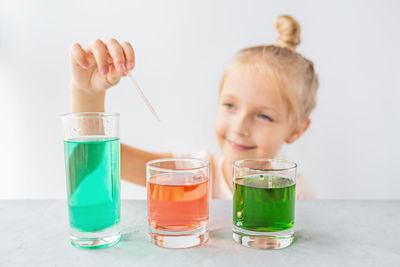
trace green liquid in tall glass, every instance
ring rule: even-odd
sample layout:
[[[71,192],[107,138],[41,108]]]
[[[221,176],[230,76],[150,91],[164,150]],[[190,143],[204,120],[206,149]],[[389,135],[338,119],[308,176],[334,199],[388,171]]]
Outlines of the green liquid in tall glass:
[[[97,137],[79,137],[81,138],[71,139],[64,141],[64,146],[66,165],[67,188],[69,209],[70,225],[78,231],[89,232],[100,231],[113,226],[119,223],[120,217],[120,145],[119,138]]]
[[[234,186],[233,213],[233,221],[234,225],[240,228],[252,231],[267,232],[272,232],[288,230],[294,225],[295,211],[295,185],[292,180],[281,176],[265,175],[255,175],[242,178],[236,178]]]

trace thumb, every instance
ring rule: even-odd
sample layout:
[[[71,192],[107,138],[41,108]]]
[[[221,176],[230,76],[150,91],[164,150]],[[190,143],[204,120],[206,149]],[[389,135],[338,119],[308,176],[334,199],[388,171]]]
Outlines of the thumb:
[[[112,86],[113,86],[119,82],[121,77],[121,73],[114,68],[116,67],[112,64],[110,65],[109,66],[109,72],[106,77],[108,83]]]

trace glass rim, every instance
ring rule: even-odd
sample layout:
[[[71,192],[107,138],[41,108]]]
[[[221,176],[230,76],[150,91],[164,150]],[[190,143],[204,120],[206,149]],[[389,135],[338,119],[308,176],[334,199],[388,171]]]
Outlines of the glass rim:
[[[295,169],[297,168],[297,164],[293,162],[287,160],[281,159],[261,158],[247,158],[249,159],[245,159],[237,160],[232,163],[232,167],[234,168],[238,168],[253,171],[284,171],[288,170]],[[276,162],[285,163],[290,165],[289,167],[285,168],[270,168],[264,169],[258,168],[254,168],[239,166],[240,162],[241,163],[246,161],[257,161]]]
[[[66,113],[61,115],[62,118],[89,118],[106,117],[111,117],[115,116],[119,117],[120,115],[120,113],[116,112],[77,112],[73,113]]]
[[[164,171],[176,172],[180,172],[195,171],[200,170],[205,168],[209,168],[210,163],[209,162],[209,161],[198,158],[186,157],[177,157],[173,158],[169,158],[157,159],[149,161],[146,164],[146,168],[150,169],[154,171],[161,171],[166,172]],[[185,162],[191,161],[195,161],[203,163],[203,165],[199,167],[187,168],[181,168],[173,169],[151,166],[151,164],[162,162],[167,162],[170,161],[187,161]]]

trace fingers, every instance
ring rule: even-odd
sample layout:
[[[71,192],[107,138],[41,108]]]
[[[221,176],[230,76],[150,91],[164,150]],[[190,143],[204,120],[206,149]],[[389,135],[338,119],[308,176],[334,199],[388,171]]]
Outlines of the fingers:
[[[119,42],[115,39],[109,39],[105,41],[105,43],[111,56],[113,60],[114,65],[117,71],[123,74],[127,71],[125,54],[123,48]]]
[[[119,73],[119,75],[125,75],[127,71],[134,69],[135,57],[133,48],[129,42],[125,42],[121,44],[115,39],[109,39],[104,42],[98,39],[89,46],[86,54],[93,54],[97,64],[99,71],[104,75],[108,74],[110,71]],[[85,51],[80,47],[81,52],[85,53]]]
[[[79,66],[86,69],[87,68],[89,67],[89,62],[87,58],[86,52],[83,49],[80,44],[75,43],[75,44],[72,45],[70,51],[71,63],[76,66]]]
[[[108,56],[108,52],[106,47],[104,43],[100,40],[98,39],[94,41],[93,41],[89,47],[89,50],[92,52],[97,64],[98,70],[104,75],[105,75],[109,72],[109,68],[107,60]]]
[[[135,64],[135,56],[133,48],[129,42],[123,42],[121,45],[123,49],[125,56],[126,62],[126,66],[128,70],[132,70],[134,68]]]

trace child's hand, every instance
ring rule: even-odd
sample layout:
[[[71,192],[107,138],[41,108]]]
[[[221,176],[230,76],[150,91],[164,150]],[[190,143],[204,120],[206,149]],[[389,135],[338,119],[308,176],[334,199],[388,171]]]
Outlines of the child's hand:
[[[134,68],[135,60],[134,51],[129,42],[119,43],[116,39],[111,39],[104,41],[97,39],[90,44],[85,50],[79,44],[75,44],[71,47],[70,54],[72,69],[72,85],[74,89],[80,90],[86,93],[97,93],[102,92],[118,83],[121,77],[126,75],[126,72]]]

